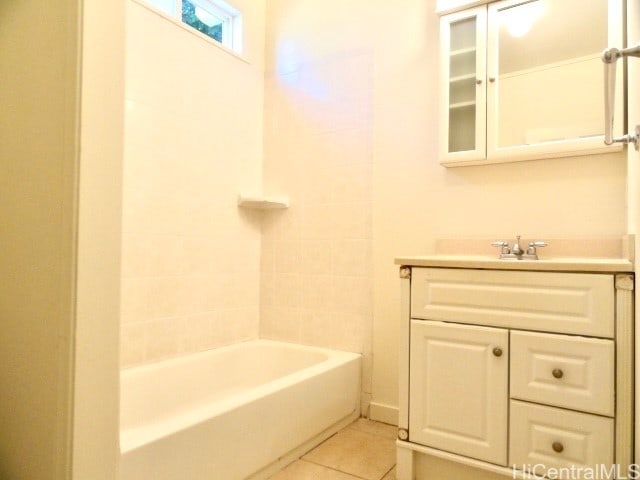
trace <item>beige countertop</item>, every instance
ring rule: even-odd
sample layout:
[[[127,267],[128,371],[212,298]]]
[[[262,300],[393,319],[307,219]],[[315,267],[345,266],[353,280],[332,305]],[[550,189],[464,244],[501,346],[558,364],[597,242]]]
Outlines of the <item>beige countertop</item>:
[[[509,270],[553,271],[574,272],[633,272],[633,263],[627,259],[613,258],[577,258],[567,257],[547,258],[543,257],[539,260],[515,260],[511,259],[505,260],[485,255],[439,255],[415,256],[400,256],[395,258],[395,264],[419,267],[457,268]]]

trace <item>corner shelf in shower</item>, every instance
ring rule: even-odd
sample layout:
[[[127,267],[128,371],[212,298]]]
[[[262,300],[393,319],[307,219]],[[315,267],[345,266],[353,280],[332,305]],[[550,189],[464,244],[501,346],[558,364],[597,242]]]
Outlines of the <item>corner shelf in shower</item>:
[[[238,197],[238,206],[244,208],[248,208],[262,210],[266,210],[285,209],[289,207],[289,199],[285,197],[257,196],[252,196],[240,194]]]

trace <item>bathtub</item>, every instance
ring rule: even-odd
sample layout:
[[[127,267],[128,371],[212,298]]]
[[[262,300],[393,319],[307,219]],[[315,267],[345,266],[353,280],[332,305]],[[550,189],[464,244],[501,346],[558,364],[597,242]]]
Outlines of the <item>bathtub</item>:
[[[121,418],[120,422],[121,480],[237,480],[262,477],[255,472],[265,472],[283,457],[359,411],[360,373],[360,355],[266,340],[257,340],[123,370],[121,374]]]

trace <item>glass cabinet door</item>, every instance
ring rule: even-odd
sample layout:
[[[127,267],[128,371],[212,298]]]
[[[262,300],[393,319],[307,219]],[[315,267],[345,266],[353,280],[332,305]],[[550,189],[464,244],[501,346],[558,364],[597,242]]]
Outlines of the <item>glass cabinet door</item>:
[[[478,160],[485,157],[486,67],[486,7],[479,7],[443,17],[441,25],[441,123],[444,127],[441,140],[441,159],[443,163]]]

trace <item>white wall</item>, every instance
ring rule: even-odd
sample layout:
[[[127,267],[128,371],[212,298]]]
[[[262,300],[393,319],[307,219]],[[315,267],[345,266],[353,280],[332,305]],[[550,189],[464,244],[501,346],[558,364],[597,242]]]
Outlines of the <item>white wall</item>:
[[[73,447],[72,472],[66,472],[72,480],[117,480],[119,461],[119,321],[121,270],[122,179],[124,104],[124,42],[125,14],[123,2],[105,2],[98,0],[84,0],[82,7],[82,37],[81,88],[77,93],[81,95],[79,139],[79,162],[75,165],[77,232],[76,261],[76,304],[73,417]]]
[[[248,0],[233,2],[244,14],[244,60],[223,50],[212,41],[132,0],[127,0],[126,119],[124,176],[122,300],[122,365],[129,365],[257,337],[259,317],[260,218],[254,213],[240,211],[236,205],[238,193],[259,191],[262,186],[264,0]]]
[[[0,477],[6,479],[47,480],[68,478],[70,467],[72,360],[73,336],[74,218],[78,96],[79,4],[72,0],[27,0],[19,2],[0,2],[0,79],[0,209],[0,277],[3,283],[0,292]]]
[[[0,478],[29,480],[70,479],[115,480],[118,461],[118,323],[120,272],[119,267],[122,136],[124,12],[120,2],[63,0],[45,1],[0,2],[0,74],[4,82],[0,94],[0,198],[0,216],[3,228],[0,238],[0,274],[4,281],[0,294],[0,357],[3,367],[0,373]]]
[[[373,108],[369,114],[373,125],[373,135],[355,140],[371,144],[373,161],[371,197],[373,262],[373,282],[373,411],[379,418],[392,419],[397,402],[397,366],[399,309],[399,289],[397,267],[392,263],[395,255],[432,253],[436,238],[480,236],[588,236],[624,234],[626,224],[625,183],[626,166],[624,155],[616,154],[454,169],[445,169],[437,163],[438,47],[438,18],[435,14],[435,1],[407,0],[396,2],[361,0],[350,1],[274,0],[269,3],[266,55],[267,76],[278,78],[285,72],[304,71],[307,65],[318,65],[365,51],[373,60]],[[285,181],[288,169],[304,170],[306,165],[322,165],[335,143],[328,135],[309,152],[293,148],[287,157],[271,158],[268,143],[270,136],[281,136],[293,145],[296,137],[286,128],[267,135],[266,172],[271,162],[279,162],[267,186],[282,183],[282,189],[295,188],[295,181]],[[313,125],[319,113],[318,105],[303,88],[278,90],[277,95],[284,94],[290,114],[298,124]],[[359,74],[346,62],[333,62],[336,78]],[[326,191],[327,180],[310,172],[315,181],[306,187],[319,192]],[[328,83],[328,96],[333,97],[340,83]],[[267,88],[267,106],[276,91]],[[267,122],[277,122],[276,118],[267,117]]]

